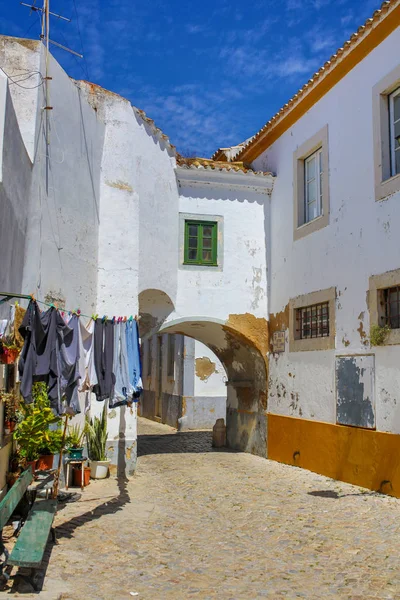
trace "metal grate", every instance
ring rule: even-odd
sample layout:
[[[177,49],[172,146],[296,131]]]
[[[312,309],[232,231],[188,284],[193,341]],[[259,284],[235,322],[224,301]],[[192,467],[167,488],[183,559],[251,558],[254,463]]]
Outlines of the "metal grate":
[[[400,286],[393,287],[383,290],[383,295],[385,310],[385,314],[384,318],[387,325],[392,329],[396,329],[400,328]]]
[[[329,336],[329,302],[325,302],[309,306],[296,309],[297,334],[299,339],[309,339]]]

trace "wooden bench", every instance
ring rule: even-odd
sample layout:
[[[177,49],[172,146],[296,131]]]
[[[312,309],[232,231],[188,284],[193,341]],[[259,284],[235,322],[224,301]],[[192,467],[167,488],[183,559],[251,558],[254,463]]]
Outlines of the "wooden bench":
[[[55,535],[52,526],[56,512],[57,506],[57,499],[43,499],[39,498],[35,499],[23,524],[15,544],[9,556],[1,540],[2,549],[5,554],[6,558],[5,564],[11,566],[28,567],[32,569],[39,567],[42,562],[50,531],[55,542]],[[0,532],[1,532],[31,484],[33,480],[32,468],[30,466],[18,479],[0,503]]]

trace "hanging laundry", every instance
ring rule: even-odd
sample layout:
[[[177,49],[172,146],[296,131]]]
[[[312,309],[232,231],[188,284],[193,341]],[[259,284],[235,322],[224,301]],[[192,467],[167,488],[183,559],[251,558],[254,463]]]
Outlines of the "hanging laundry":
[[[98,382],[93,386],[93,391],[96,395],[96,399],[100,401],[108,399],[113,396],[115,381],[115,377],[113,371],[114,345],[114,325],[112,321],[108,320],[96,319],[95,323],[94,332],[93,350],[94,354],[94,364],[96,371]]]
[[[48,395],[51,406],[58,414],[62,414],[61,393],[61,364],[60,349],[64,341],[64,336],[71,331],[54,306],[41,314],[36,301],[31,300],[19,331],[24,340],[24,345],[20,355],[19,368],[21,383],[20,390],[22,395],[27,403],[32,402],[32,381],[46,381],[48,385]]]
[[[13,324],[13,333],[12,331],[13,338],[13,342],[16,347],[21,350],[23,346],[24,342],[23,338],[19,332],[19,329],[23,321],[24,317],[27,311],[16,303],[15,308]]]
[[[133,389],[133,399],[138,399],[143,389],[142,379],[141,362],[139,340],[139,334],[138,325],[136,320],[129,320],[126,324],[126,338],[128,355],[129,379]]]
[[[91,404],[91,395],[93,387],[98,383],[97,375],[94,364],[94,331],[95,323],[93,319],[91,319],[86,327],[84,325],[80,319],[80,341],[81,357],[79,367],[81,378],[79,392],[85,392],[84,399],[84,410],[85,414],[90,410]]]
[[[109,403],[110,408],[126,404],[132,400],[133,386],[130,384],[129,377],[128,354],[127,349],[126,330],[125,323],[121,322],[114,322],[114,351],[113,372],[115,376],[115,384],[114,393]]]
[[[68,322],[68,330],[64,330],[64,335],[59,340],[59,354],[61,381],[60,398],[64,398],[69,408],[75,413],[81,413],[79,402],[78,393],[78,388],[80,383],[81,375],[79,371],[80,359],[80,333],[79,318],[75,313]]]
[[[8,321],[7,319],[3,319],[1,320],[0,321],[0,337],[1,339],[4,335],[5,334],[8,323]]]

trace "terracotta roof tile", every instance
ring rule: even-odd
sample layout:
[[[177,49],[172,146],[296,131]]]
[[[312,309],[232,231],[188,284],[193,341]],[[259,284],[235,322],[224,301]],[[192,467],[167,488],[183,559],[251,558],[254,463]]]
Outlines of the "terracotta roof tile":
[[[255,171],[249,166],[241,162],[215,161],[215,160],[196,157],[192,158],[185,158],[177,154],[176,160],[178,166],[189,169],[203,169],[215,171],[223,171],[235,173],[244,173],[256,176],[270,176],[271,173],[259,171]]]

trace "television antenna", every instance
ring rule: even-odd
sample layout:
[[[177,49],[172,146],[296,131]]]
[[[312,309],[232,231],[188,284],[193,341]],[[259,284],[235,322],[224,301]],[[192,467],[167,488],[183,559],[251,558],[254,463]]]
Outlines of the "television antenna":
[[[43,5],[40,7],[36,5],[36,0],[33,0],[31,4],[20,2],[21,5],[30,8],[30,15],[34,12],[40,14],[41,18],[41,31],[40,38],[44,44],[46,49],[45,64],[45,75],[44,79],[45,83],[45,105],[43,109],[46,113],[46,142],[48,146],[50,144],[48,111],[52,110],[53,108],[50,103],[50,97],[49,82],[53,79],[49,74],[49,44],[54,45],[82,59],[83,55],[57,42],[50,39],[50,15],[64,21],[71,22],[71,19],[50,11],[50,0],[43,0]]]

